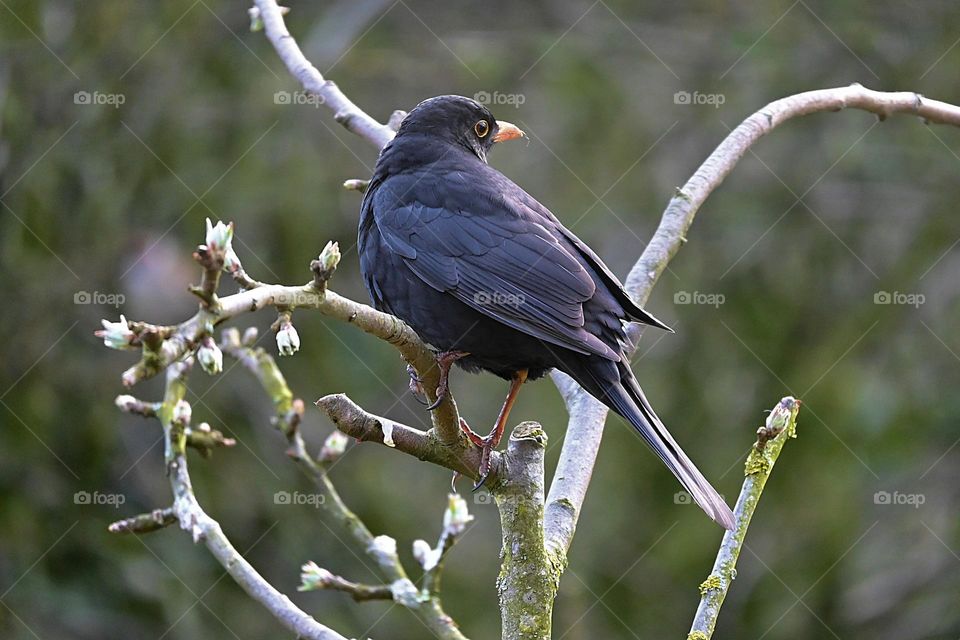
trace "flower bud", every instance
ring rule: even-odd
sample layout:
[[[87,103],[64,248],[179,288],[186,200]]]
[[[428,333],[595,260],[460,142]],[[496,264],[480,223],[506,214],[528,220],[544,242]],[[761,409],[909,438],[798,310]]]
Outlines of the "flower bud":
[[[336,268],[339,263],[341,256],[338,243],[334,241],[328,241],[321,253],[320,252],[319,261],[324,271],[330,272]]]
[[[232,249],[231,245],[234,229],[233,223],[225,224],[219,220],[216,225],[212,225],[210,219],[206,217],[206,234],[205,243],[209,250],[213,252],[222,251],[228,254]]]
[[[174,423],[178,423],[184,426],[189,425],[192,417],[192,408],[189,402],[180,399],[174,407],[172,413],[172,420]]]
[[[292,355],[298,351],[300,347],[300,339],[296,330],[292,324],[288,322],[284,322],[277,333],[276,340],[280,356],[287,356]]]
[[[432,548],[425,540],[419,539],[414,541],[413,546],[413,555],[415,559],[425,571],[429,571],[437,566],[441,557],[442,553],[441,549]]]
[[[210,375],[215,375],[221,373],[223,369],[223,354],[210,335],[203,338],[200,346],[197,350],[196,356],[203,370]]]
[[[311,561],[301,566],[301,583],[298,588],[298,591],[308,591],[326,588],[330,583],[333,578],[333,574],[329,571],[319,566],[315,562]]]
[[[256,343],[258,336],[258,331],[257,327],[252,326],[247,328],[244,332],[242,337],[241,342],[244,346],[252,346]]]
[[[448,494],[448,506],[444,513],[443,522],[444,531],[450,535],[457,536],[463,533],[467,524],[475,518],[469,513],[466,501],[460,495],[455,493]]]
[[[134,348],[132,342],[136,339],[136,335],[131,331],[125,317],[121,314],[119,322],[110,322],[105,319],[101,320],[103,329],[95,332],[95,335],[103,339],[104,345],[110,348],[120,350],[126,350]]]
[[[336,429],[327,437],[321,450],[319,455],[319,459],[324,462],[332,462],[342,456],[346,448],[349,441],[346,435]]]

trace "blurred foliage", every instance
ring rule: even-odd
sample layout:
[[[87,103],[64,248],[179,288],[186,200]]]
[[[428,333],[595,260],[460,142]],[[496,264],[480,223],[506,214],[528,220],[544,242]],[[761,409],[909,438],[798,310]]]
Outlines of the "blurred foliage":
[[[140,538],[107,535],[109,521],[169,503],[157,424],[118,415],[112,402],[132,355],[106,351],[91,334],[102,316],[177,322],[195,307],[185,287],[199,275],[189,257],[207,216],[237,221],[237,249],[255,278],[305,282],[308,262],[330,238],[346,250],[333,287],[363,300],[354,242],[359,197],[340,188],[345,179],[367,177],[377,154],[335,124],[326,109],[275,103],[275,92],[297,89],[261,33],[249,33],[245,4],[209,0],[170,2],[7,0],[0,9],[0,330],[0,633],[4,638],[279,637],[279,626],[176,528]],[[880,124],[869,113],[847,112],[794,121],[761,142],[706,205],[648,306],[678,329],[677,335],[646,334],[633,364],[655,406],[710,479],[730,498],[739,490],[742,458],[766,409],[788,392],[804,399],[798,438],[773,474],[720,622],[718,638],[956,638],[960,632],[958,333],[960,132],[898,116]],[[740,119],[783,94],[859,81],[875,89],[912,90],[958,104],[960,7],[953,3],[649,3],[607,2],[467,3],[343,1],[328,3],[295,2],[287,23],[315,64],[378,119],[438,93],[521,95],[523,104],[494,105],[495,113],[526,128],[532,140],[497,149],[490,161],[547,205],[623,275],[638,256],[672,193]],[[556,607],[556,638],[684,637],[721,534],[696,508],[674,504],[675,483],[619,418],[611,419]],[[311,489],[284,455],[282,438],[268,425],[269,405],[241,368],[214,379],[193,374],[194,416],[238,438],[238,447],[193,464],[198,496],[256,567],[304,608],[350,637],[422,638],[426,632],[410,614],[383,603],[355,604],[337,593],[295,594],[299,565],[309,559],[355,580],[373,580],[368,561],[344,546],[320,510],[274,503],[274,492]],[[391,348],[305,311],[294,318],[305,346],[281,365],[302,398],[343,391],[370,410],[425,427],[428,415],[406,393],[407,373]],[[412,539],[437,535],[449,475],[379,447],[353,447],[332,473],[345,498],[376,532],[395,536],[407,560]],[[499,636],[495,585],[499,536],[495,508],[477,503],[475,526],[449,556],[443,588],[447,607],[472,638]],[[452,381],[463,412],[475,427],[493,419],[505,388],[499,380],[458,373]],[[541,420],[551,436],[550,469],[562,443],[564,412],[551,383],[526,388],[513,418]],[[921,306],[874,304],[882,291],[924,295]],[[332,426],[309,410],[303,429],[316,447]],[[74,493],[122,494],[121,506],[75,504]],[[80,291],[124,295],[123,305],[75,304]],[[876,504],[882,491],[923,495],[922,506]],[[723,295],[721,306],[674,304],[681,292]],[[123,96],[123,105],[76,104],[77,91]],[[723,96],[723,105],[676,104],[678,91]],[[249,317],[270,345],[269,313]],[[152,400],[160,389],[154,380],[134,392]]]

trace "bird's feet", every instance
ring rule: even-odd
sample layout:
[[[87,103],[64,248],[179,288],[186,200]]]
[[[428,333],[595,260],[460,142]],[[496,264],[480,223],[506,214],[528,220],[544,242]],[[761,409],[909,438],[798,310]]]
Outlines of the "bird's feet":
[[[482,487],[488,477],[490,470],[490,460],[492,451],[496,448],[503,432],[495,427],[493,431],[485,437],[478,434],[472,430],[462,417],[460,420],[460,427],[469,440],[473,444],[481,449],[481,459],[478,471],[478,478],[472,490],[475,491]],[[456,474],[453,480],[456,481]]]
[[[448,351],[437,353],[436,360],[440,375],[436,393],[436,400],[431,404],[427,406],[427,410],[431,411],[440,406],[447,394],[448,390],[448,381],[450,369],[455,362],[471,354],[467,352],[459,351]]]
[[[470,441],[481,449],[481,458],[478,471],[478,479],[472,490],[476,491],[484,484],[490,472],[492,451],[497,447],[502,437],[509,414],[519,392],[521,385],[526,381],[528,372],[525,368],[516,372],[512,379],[510,390],[506,398],[493,428],[487,436],[482,437],[472,431],[464,420],[460,418],[460,427]]]
[[[481,460],[478,472],[478,478],[472,489],[474,492],[481,488],[486,481],[490,471],[490,462],[491,454],[498,444],[498,439],[493,439],[492,434],[483,439],[481,446]]]

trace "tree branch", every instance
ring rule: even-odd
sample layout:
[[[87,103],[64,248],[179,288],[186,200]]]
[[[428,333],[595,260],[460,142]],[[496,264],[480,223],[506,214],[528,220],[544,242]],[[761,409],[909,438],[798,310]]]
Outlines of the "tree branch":
[[[185,377],[192,364],[189,359],[168,367],[165,397],[160,410],[160,417],[166,439],[166,444],[172,455],[168,466],[171,488],[174,495],[173,511],[182,529],[189,532],[195,542],[202,542],[236,583],[254,599],[266,607],[281,624],[299,637],[315,640],[346,640],[343,636],[318,622],[300,609],[286,596],[277,590],[259,574],[233,546],[222,530],[218,522],[205,513],[195,496],[188,470],[185,445],[180,432],[184,425],[177,426],[176,408],[183,400],[186,390]]]
[[[119,520],[113,523],[108,526],[108,532],[121,534],[130,533],[140,534],[152,532],[169,526],[178,521],[172,507],[161,509],[156,509],[150,512]]]
[[[570,411],[566,440],[546,505],[543,499],[543,430],[523,424],[515,430],[506,453],[498,460],[499,482],[491,487],[500,507],[504,539],[500,589],[505,638],[548,638],[552,603],[595,463],[607,410],[559,372],[553,377]],[[669,203],[656,232],[625,282],[629,293],[642,304],[681,245],[699,207],[729,173],[752,144],[784,121],[806,114],[852,107],[874,112],[882,119],[894,113],[911,113],[932,122],[960,125],[960,108],[910,93],[880,93],[856,86],[808,92],[776,101],[749,117],[728,136]],[[340,297],[312,283],[300,288],[258,284],[241,277],[240,282],[256,288],[220,301],[203,295],[205,304],[196,318],[178,327],[150,328],[132,336],[124,320],[106,327],[105,341],[120,348],[143,344],[144,360],[123,376],[128,386],[163,369],[192,350],[214,325],[242,311],[236,304],[275,305],[285,312],[296,306],[307,306],[358,325],[366,331],[394,344],[425,380],[428,392],[434,392],[437,374],[432,355],[407,326],[396,319]],[[317,402],[345,433],[356,433],[360,439],[382,442],[421,458],[463,471],[472,471],[476,466],[465,467],[472,450],[463,446],[455,404],[448,400],[434,416],[435,430],[425,433],[364,412],[344,396],[328,396]],[[285,27],[280,10],[273,0],[254,0],[268,36],[281,59],[306,90],[320,97],[343,126],[380,148],[392,138],[394,127],[381,124],[362,111],[308,62]],[[284,431],[293,442],[293,453],[324,488],[329,481],[320,466],[306,455],[295,425]],[[396,550],[379,537],[373,539],[371,549],[382,556],[387,569]],[[186,444],[182,426],[170,418],[169,444],[182,449]],[[289,294],[306,295],[307,302],[286,303],[270,296]],[[444,457],[438,442],[453,448],[460,446],[464,456]],[[750,513],[737,511],[746,520],[737,527],[745,530]],[[631,338],[638,338],[640,326],[629,327]],[[355,534],[365,539],[370,532],[355,527]],[[207,295],[210,287],[199,287]]]
[[[315,274],[314,281],[301,286],[263,284],[244,277],[255,286],[247,291],[220,298],[206,292],[215,291],[207,285],[196,287],[209,297],[193,317],[177,325],[161,327],[143,322],[132,322],[120,328],[120,323],[109,323],[113,328],[97,332],[108,342],[108,332],[119,332],[118,338],[124,348],[142,345],[143,353],[141,360],[125,372],[121,379],[127,388],[156,375],[194,350],[209,336],[215,327],[238,316],[272,306],[288,315],[296,308],[314,309],[329,317],[348,323],[394,346],[405,360],[415,368],[428,397],[435,399],[440,375],[434,354],[407,325],[397,318],[341,296],[326,288],[326,280],[336,267],[322,256],[311,264]],[[442,404],[430,414],[438,438],[444,445],[456,448],[467,448],[459,427],[460,418],[452,394],[448,393]],[[228,243],[223,249],[230,257],[224,268],[233,273],[244,273],[239,260]],[[206,265],[203,279],[205,283],[211,280]]]
[[[344,94],[333,81],[327,80],[305,57],[295,40],[289,33],[284,22],[281,11],[274,0],[254,0],[268,38],[289,71],[301,84],[305,90],[319,97],[324,105],[333,111],[335,120],[353,133],[381,148],[393,138],[395,131],[388,126],[380,123],[363,111]]]
[[[420,459],[442,466],[475,480],[478,476],[481,452],[477,447],[452,447],[444,444],[432,430],[427,432],[369,413],[357,405],[346,394],[335,394],[321,397],[315,404],[327,415],[340,431],[360,441],[379,443]],[[502,479],[502,456],[494,450],[491,454],[491,469],[486,485],[491,488],[496,487]]]
[[[861,109],[875,114],[882,120],[893,114],[917,115],[926,122],[960,126],[960,107],[920,96],[911,92],[878,92],[854,83],[850,86],[805,92],[774,101],[750,116],[728,135],[670,201],[652,238],[625,281],[626,289],[639,304],[645,304],[659,278],[683,243],[697,212],[707,198],[733,170],[737,163],[757,140],[788,120],[813,113],[837,111],[847,108]],[[553,378],[565,400],[570,414],[562,453],[547,500],[547,539],[551,547],[565,551],[569,548],[590,479],[608,409],[593,399],[562,373],[553,373]],[[630,337],[636,345],[643,326],[635,324],[630,327]]]
[[[532,422],[523,422],[512,431],[504,458],[505,481],[492,491],[499,509],[502,529],[501,570],[497,583],[502,621],[502,640],[548,640],[551,636],[553,604],[565,562],[547,550],[544,538],[544,458],[547,436],[539,424]]]
[[[273,357],[262,348],[244,345],[236,329],[225,330],[221,343],[225,352],[234,357],[258,379],[274,406],[273,424],[281,430],[290,446],[287,452],[313,482],[322,497],[321,505],[362,552],[372,559],[389,585],[365,585],[348,581],[310,562],[303,566],[301,590],[327,588],[349,592],[355,600],[391,599],[414,612],[440,640],[466,640],[455,622],[443,609],[436,593],[423,597],[409,577],[396,552],[396,541],[388,536],[374,536],[362,520],[345,504],[328,474],[329,467],[345,452],[346,440],[338,431],[329,437],[318,460],[309,454],[299,429],[300,420],[304,409],[302,401],[295,398]],[[432,430],[422,436],[433,439],[438,450],[453,451],[440,443]]]
[[[174,506],[112,523],[111,533],[146,533],[177,522],[198,541],[202,541],[246,592],[266,606],[287,628],[306,638],[342,638],[294,606],[286,597],[267,583],[234,549],[216,522],[203,511],[194,495],[187,470],[186,449],[192,446],[207,458],[214,447],[231,446],[235,443],[205,423],[191,427],[192,410],[186,399],[186,376],[196,358],[210,375],[222,372],[222,352],[234,357],[255,375],[274,405],[273,422],[290,442],[289,453],[312,478],[321,492],[323,506],[375,562],[390,583],[385,587],[394,601],[412,610],[440,640],[465,640],[454,621],[443,611],[435,586],[439,583],[439,566],[431,567],[426,576],[435,587],[422,594],[408,577],[396,552],[396,541],[386,536],[373,536],[360,519],[346,507],[326,473],[329,466],[346,445],[327,442],[319,462],[309,455],[298,429],[304,409],[302,400],[295,399],[274,359],[263,348],[255,347],[256,329],[250,328],[242,337],[236,328],[226,329],[218,346],[211,335],[216,325],[235,316],[270,305],[279,309],[279,331],[295,334],[290,320],[294,307],[310,307],[350,323],[396,346],[402,355],[426,371],[421,377],[428,385],[437,367],[432,353],[400,320],[339,296],[326,289],[327,280],[334,271],[340,254],[334,242],[328,245],[318,259],[311,264],[315,280],[299,288],[262,284],[247,276],[231,246],[233,226],[219,223],[214,227],[207,220],[207,242],[193,255],[203,268],[202,284],[193,290],[202,300],[196,316],[178,325],[159,326],[146,323],[104,322],[104,329],[96,333],[108,346],[125,349],[143,346],[143,359],[123,378],[129,385],[164,369],[167,375],[163,402],[149,403],[125,394],[116,398],[117,407],[127,412],[159,419],[164,430],[165,454],[174,495]],[[231,272],[248,291],[221,299],[215,293],[223,270]],[[333,581],[345,590],[353,590],[355,597],[383,595],[380,588],[342,581]],[[446,419],[454,421],[453,433],[460,434],[455,403],[446,401]],[[437,448],[455,450],[442,444],[437,428],[423,435],[432,440]],[[298,349],[299,338],[286,337],[288,352]],[[428,392],[436,389],[435,376]]]
[[[709,640],[714,631],[719,612],[732,581],[736,575],[736,565],[749,525],[767,481],[786,441],[796,437],[796,422],[801,402],[789,396],[783,398],[772,410],[763,426],[757,430],[757,439],[746,461],[744,471],[745,479],[734,510],[737,526],[735,530],[725,532],[720,548],[710,575],[700,586],[701,600],[688,637],[689,640]]]

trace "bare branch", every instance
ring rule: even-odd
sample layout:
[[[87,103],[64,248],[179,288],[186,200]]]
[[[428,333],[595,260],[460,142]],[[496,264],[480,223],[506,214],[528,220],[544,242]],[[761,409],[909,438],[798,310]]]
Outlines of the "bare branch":
[[[108,526],[108,531],[112,533],[123,534],[130,533],[141,534],[160,530],[178,521],[172,507],[162,509],[156,509],[150,512],[116,521]]]
[[[255,600],[263,605],[281,624],[299,637],[315,640],[346,640],[343,636],[318,622],[300,609],[286,596],[277,590],[265,580],[233,546],[222,530],[218,522],[205,513],[195,497],[187,465],[185,443],[176,425],[175,408],[184,398],[186,391],[185,377],[190,367],[190,360],[170,366],[168,370],[164,400],[159,413],[165,436],[170,460],[168,467],[171,486],[174,496],[173,512],[181,527],[192,535],[194,542],[202,542],[236,583]]]
[[[395,317],[338,295],[326,288],[326,279],[335,271],[336,263],[329,256],[329,246],[313,264],[314,281],[301,286],[292,286],[265,284],[254,281],[246,275],[232,248],[227,248],[228,257],[225,268],[232,273],[242,273],[253,288],[233,295],[215,299],[208,286],[197,287],[204,292],[204,303],[194,316],[178,325],[162,327],[142,322],[129,322],[127,341],[132,345],[143,345],[142,359],[123,374],[122,381],[128,387],[156,375],[197,348],[215,327],[240,315],[275,306],[288,320],[277,328],[292,332],[288,315],[296,308],[315,309],[329,317],[348,323],[394,346],[405,360],[416,369],[428,396],[435,398],[439,375],[434,354],[405,323]],[[449,447],[466,447],[459,428],[459,416],[453,394],[447,394],[444,401],[430,414],[439,439]],[[209,270],[205,267],[204,283],[210,280]]]
[[[396,541],[387,536],[374,536],[365,524],[343,501],[328,474],[329,467],[343,452],[346,442],[329,436],[318,460],[309,454],[298,428],[304,409],[303,402],[295,398],[276,362],[264,349],[242,344],[237,330],[232,328],[224,331],[221,343],[225,352],[234,357],[256,376],[274,405],[273,423],[282,431],[290,446],[287,453],[311,479],[323,498],[321,505],[360,550],[375,562],[389,585],[361,585],[336,576],[312,563],[303,566],[303,587],[331,588],[349,592],[357,600],[382,599],[390,599],[412,610],[440,640],[466,640],[455,622],[444,610],[437,594],[423,598],[407,574],[396,552]],[[437,446],[446,451],[453,451],[436,440]],[[436,439],[432,430],[425,437]]]
[[[710,575],[700,586],[701,600],[688,639],[709,640],[714,631],[719,612],[736,572],[736,565],[748,528],[764,487],[786,441],[796,437],[796,421],[801,402],[791,397],[784,397],[772,410],[763,426],[757,430],[758,438],[747,459],[744,471],[745,479],[734,510],[737,526],[735,530],[725,532],[717,557]]]
[[[701,205],[732,171],[740,159],[757,140],[788,120],[813,113],[837,111],[847,108],[861,109],[875,114],[882,120],[893,114],[917,115],[926,122],[960,126],[960,107],[920,96],[911,92],[878,92],[855,85],[805,92],[774,101],[750,116],[729,134],[670,201],[654,235],[625,281],[627,292],[641,305],[647,301],[654,286],[674,255],[678,252]],[[593,399],[563,374],[555,373],[551,375],[563,395],[570,414],[562,453],[547,500],[547,540],[551,548],[566,550],[570,546],[591,474],[608,409]],[[636,324],[630,327],[630,336],[636,344],[643,327]]]
[[[431,462],[452,470],[472,479],[477,480],[481,454],[480,449],[472,446],[452,447],[442,442],[433,430],[425,432],[367,412],[357,405],[344,394],[333,394],[319,399],[316,404],[334,423],[340,431],[360,441],[383,444],[422,460]],[[491,469],[486,485],[492,488],[497,486],[502,476],[502,462],[500,454],[495,451],[491,453]]]
[[[379,149],[393,138],[395,131],[387,125],[381,124],[362,110],[340,91],[335,83],[324,78],[320,72],[308,61],[287,29],[280,9],[274,0],[255,0],[268,38],[291,74],[301,83],[305,90],[320,97],[323,103],[333,111],[336,121],[352,132],[372,143]]]
[[[849,86],[805,92],[774,101],[750,116],[728,135],[671,200],[653,237],[626,280],[627,289],[637,301],[645,303],[655,283],[684,241],[685,235],[701,205],[732,171],[740,159],[760,138],[791,119],[820,112],[834,112],[849,108],[861,109],[876,114],[881,121],[894,114],[917,115],[926,122],[960,126],[960,107],[927,98],[912,92],[881,92],[868,89],[858,84]]]

